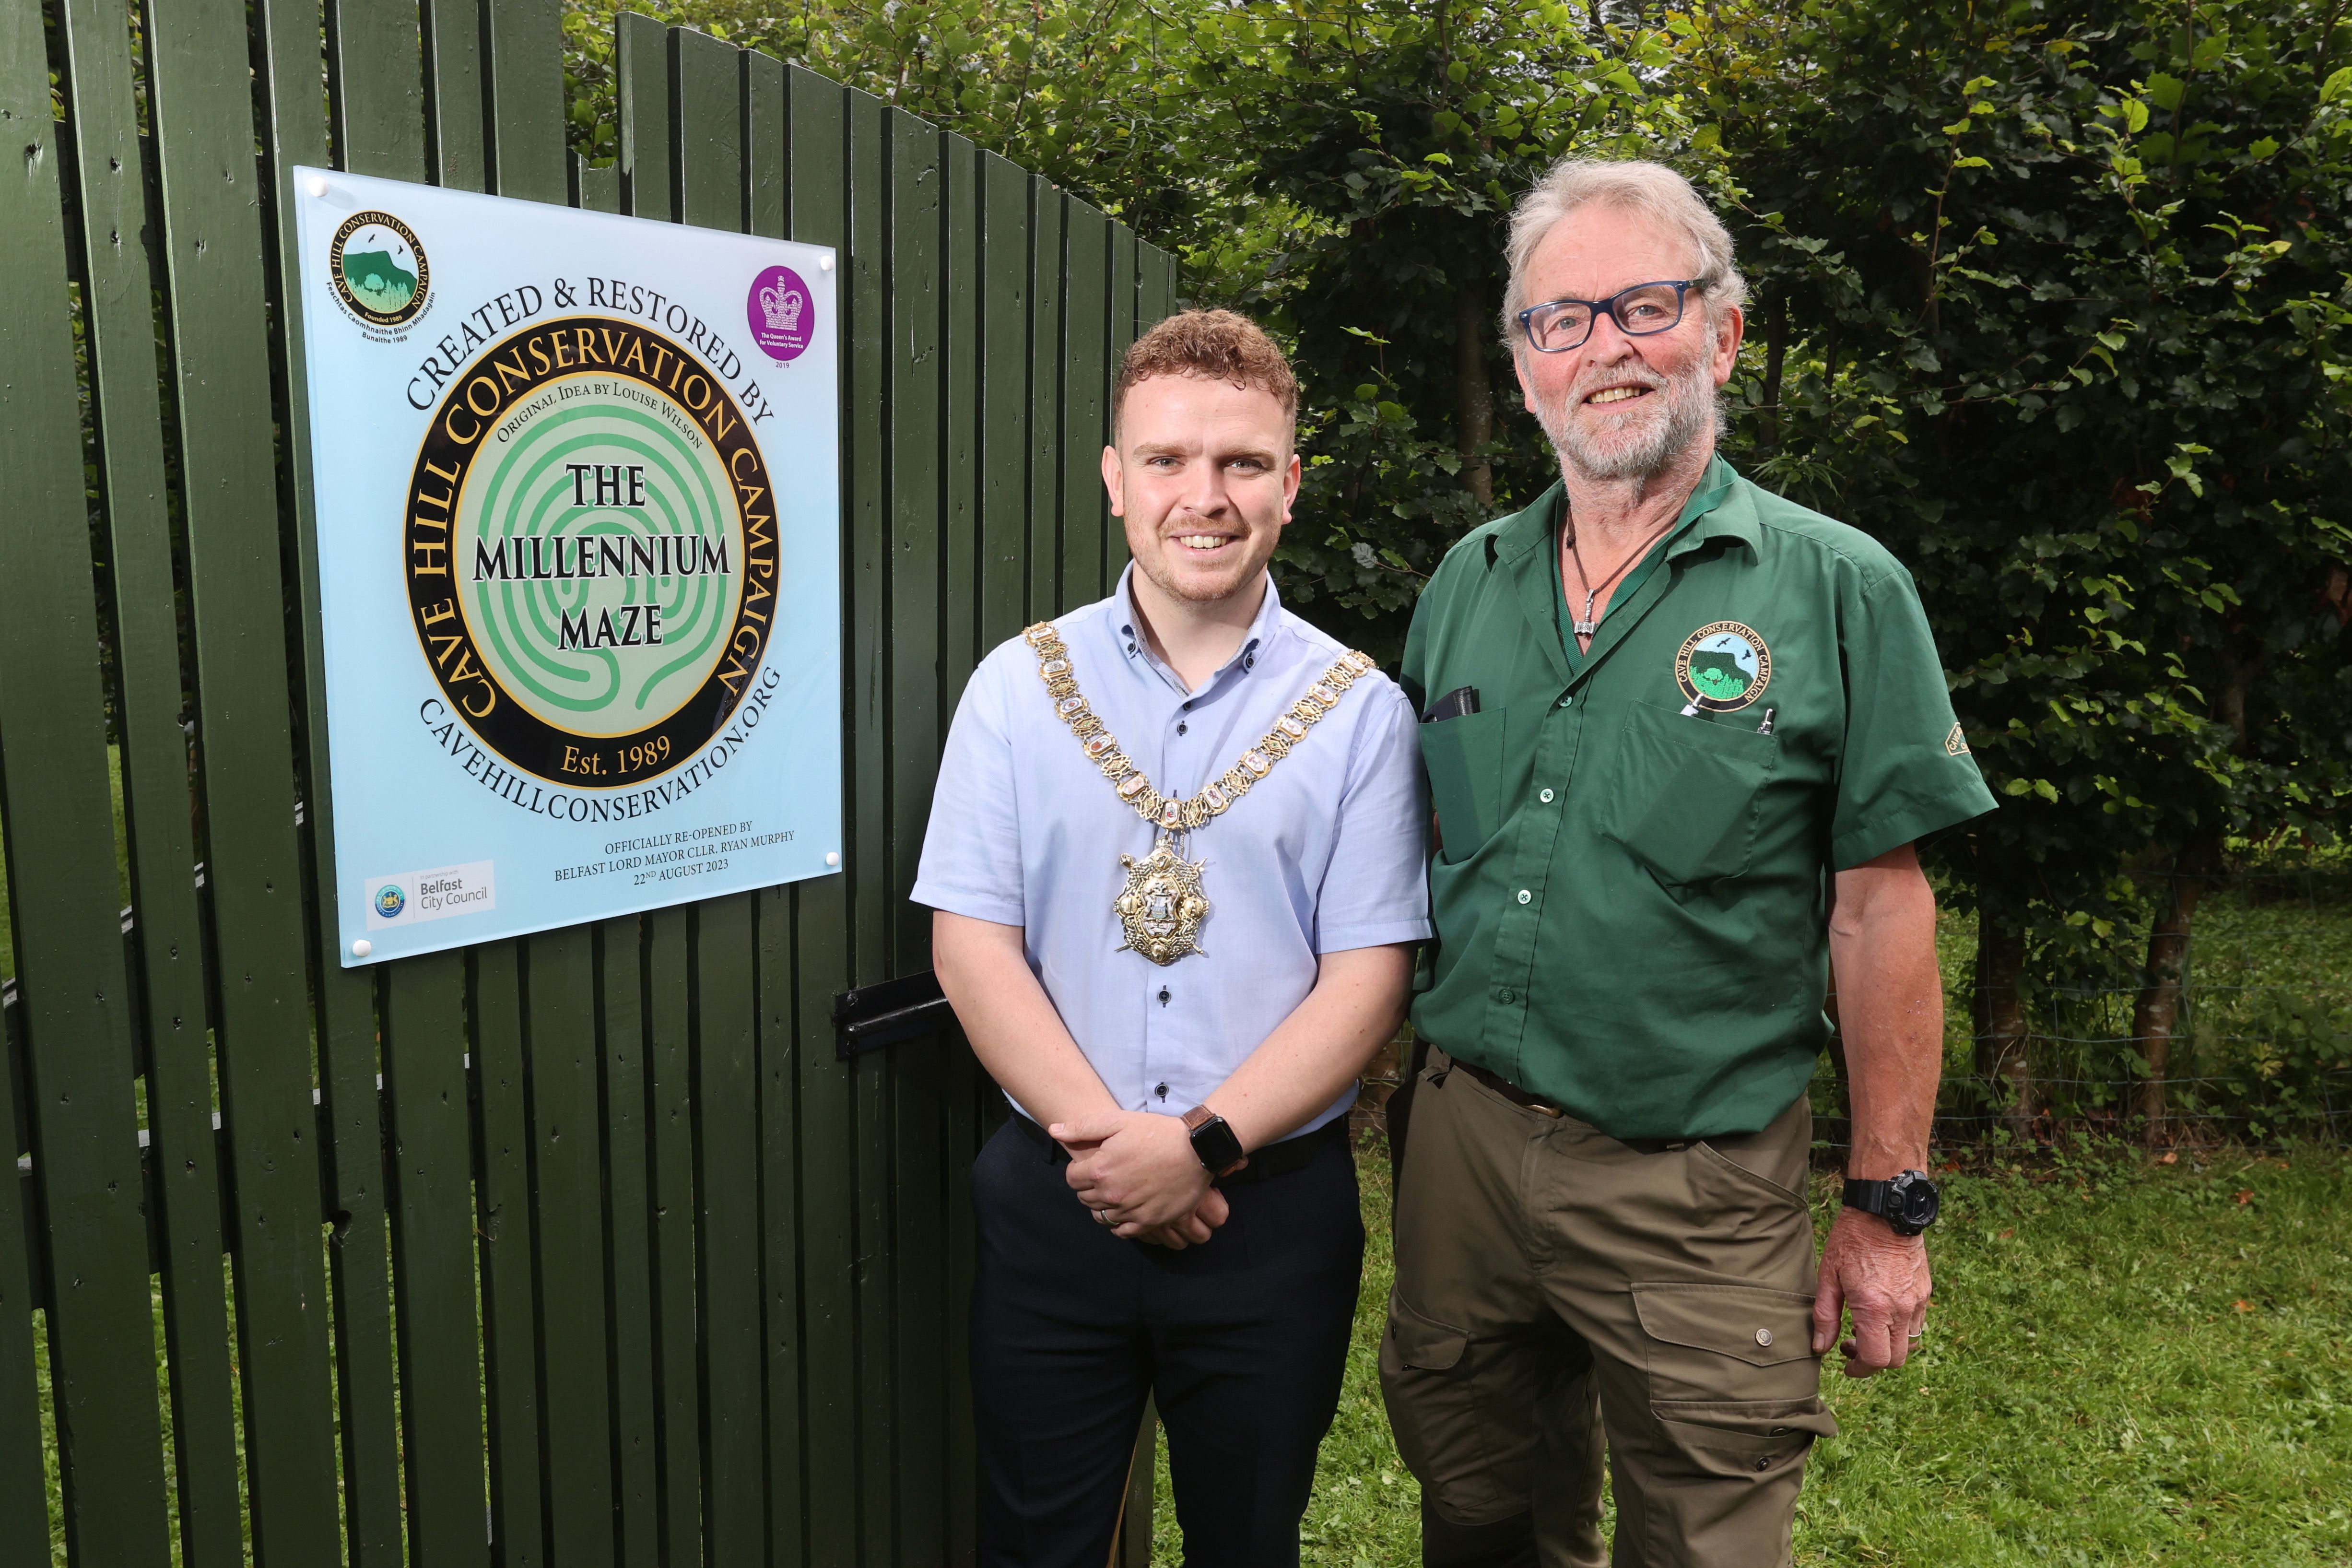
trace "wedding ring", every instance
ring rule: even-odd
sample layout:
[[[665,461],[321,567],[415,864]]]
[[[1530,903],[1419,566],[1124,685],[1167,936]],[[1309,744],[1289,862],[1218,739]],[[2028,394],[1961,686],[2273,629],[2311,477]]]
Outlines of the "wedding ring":
[[[1916,1341],[1924,1338],[1924,1331],[1913,1331],[1907,1335],[1908,1339]]]

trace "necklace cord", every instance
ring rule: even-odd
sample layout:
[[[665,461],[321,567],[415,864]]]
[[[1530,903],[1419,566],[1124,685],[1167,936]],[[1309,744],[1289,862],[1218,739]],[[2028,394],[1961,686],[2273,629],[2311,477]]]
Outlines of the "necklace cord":
[[[1572,629],[1579,637],[1588,638],[1597,631],[1597,624],[1592,617],[1593,605],[1600,592],[1609,588],[1636,563],[1646,556],[1649,550],[1673,525],[1673,519],[1660,525],[1648,536],[1597,586],[1591,584],[1581,563],[1580,547],[1571,518],[1563,531],[1563,551],[1575,563],[1579,583],[1586,591],[1585,614]]]

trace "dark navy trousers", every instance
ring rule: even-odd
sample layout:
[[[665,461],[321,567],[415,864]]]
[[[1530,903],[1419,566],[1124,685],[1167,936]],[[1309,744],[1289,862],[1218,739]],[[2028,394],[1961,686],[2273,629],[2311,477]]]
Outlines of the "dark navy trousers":
[[[1066,1156],[1015,1112],[975,1161],[972,1184],[979,1251],[971,1321],[974,1403],[983,1474],[980,1561],[987,1568],[1101,1568],[1107,1560],[1147,1392],[1155,1399],[1166,1438],[1186,1562],[1194,1568],[1295,1568],[1319,1445],[1337,1412],[1365,1245],[1351,1153],[1342,1131],[1319,1131],[1303,1166],[1223,1185],[1232,1215],[1207,1244],[1178,1251],[1118,1238],[1096,1222],[1066,1183]]]

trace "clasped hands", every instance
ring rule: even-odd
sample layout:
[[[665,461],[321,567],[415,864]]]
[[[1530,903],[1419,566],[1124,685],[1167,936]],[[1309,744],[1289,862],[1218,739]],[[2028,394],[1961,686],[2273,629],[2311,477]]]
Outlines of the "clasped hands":
[[[1147,1111],[1099,1111],[1051,1124],[1046,1131],[1071,1154],[1066,1178],[1079,1200],[1116,1236],[1178,1249],[1206,1242],[1229,1216],[1229,1206],[1192,1149],[1189,1131],[1179,1118]]]

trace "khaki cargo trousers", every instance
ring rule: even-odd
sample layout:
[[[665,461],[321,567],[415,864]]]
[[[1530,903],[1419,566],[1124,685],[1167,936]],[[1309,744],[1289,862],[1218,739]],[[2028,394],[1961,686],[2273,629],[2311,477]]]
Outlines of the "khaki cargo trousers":
[[[1811,1113],[1802,1098],[1762,1132],[1688,1143],[1626,1143],[1569,1117],[1514,1104],[1433,1049],[1413,1089],[1395,1208],[1396,1277],[1380,1358],[1383,1392],[1402,1454],[1443,1522],[1483,1526],[1530,1513],[1541,1568],[1575,1568],[1598,1562],[1597,1397],[1618,1513],[1611,1562],[1618,1568],[1771,1568],[1791,1563],[1790,1528],[1811,1442],[1837,1429],[1819,1395],[1820,1360],[1810,1350],[1817,1263],[1805,1188]]]

